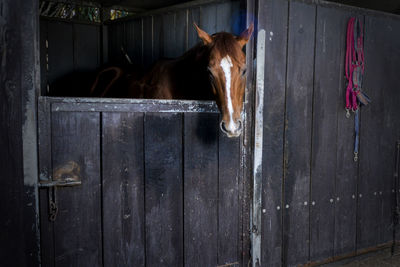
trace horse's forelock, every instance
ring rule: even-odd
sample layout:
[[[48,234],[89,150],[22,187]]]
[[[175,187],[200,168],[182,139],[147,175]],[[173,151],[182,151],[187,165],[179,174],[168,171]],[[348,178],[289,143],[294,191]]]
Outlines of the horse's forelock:
[[[213,48],[218,50],[219,53],[222,59],[223,57],[229,56],[234,63],[240,64],[243,56],[243,53],[241,48],[235,36],[229,33],[222,32],[214,35],[213,36],[214,41]]]

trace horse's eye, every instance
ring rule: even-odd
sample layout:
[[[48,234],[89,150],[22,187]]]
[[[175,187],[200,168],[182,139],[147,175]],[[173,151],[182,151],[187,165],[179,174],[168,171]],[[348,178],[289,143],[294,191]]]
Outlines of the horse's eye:
[[[246,74],[247,69],[245,67],[243,70],[242,68],[241,75],[241,76],[245,76]]]

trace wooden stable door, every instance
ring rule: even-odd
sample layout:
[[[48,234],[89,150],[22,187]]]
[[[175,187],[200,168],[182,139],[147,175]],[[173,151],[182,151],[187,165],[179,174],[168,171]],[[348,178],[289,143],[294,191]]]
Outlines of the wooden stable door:
[[[236,266],[241,265],[242,245],[242,215],[243,197],[240,139],[229,139],[219,131],[219,114],[214,103],[185,101],[165,102],[129,100],[116,102],[112,100],[93,100],[49,98],[40,98],[40,121],[39,125],[41,188],[40,193],[42,266],[215,266],[229,264]]]

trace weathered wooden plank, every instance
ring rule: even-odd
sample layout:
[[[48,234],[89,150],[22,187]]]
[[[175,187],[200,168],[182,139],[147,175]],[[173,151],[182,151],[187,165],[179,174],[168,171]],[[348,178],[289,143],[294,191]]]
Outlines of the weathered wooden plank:
[[[168,114],[146,113],[145,118],[144,130],[145,136],[145,200],[146,242],[146,266],[183,266],[183,214],[182,163],[182,116],[179,114]]]
[[[102,118],[102,164],[103,206],[104,266],[145,266],[145,234],[144,230],[145,226],[144,209],[144,175],[143,130],[143,114],[139,113],[103,113]]]
[[[187,45],[188,41],[187,36],[187,26],[188,28],[187,19],[187,10],[180,10],[175,13],[174,25],[175,24],[174,28],[175,34],[174,41],[175,39],[174,51],[173,55],[174,57],[178,57],[182,55],[186,50]]]
[[[51,150],[51,104],[45,98],[38,102],[38,145],[39,167],[39,180],[42,181],[52,180],[52,163],[51,159],[52,155]],[[53,223],[49,221],[49,208],[48,189],[43,189],[39,191],[40,215],[40,234],[41,238],[40,242],[41,250],[41,263],[45,266],[54,266],[54,227]]]
[[[126,50],[132,61],[134,65],[141,66],[143,61],[143,36],[142,19],[134,19],[136,20],[129,21],[125,23],[127,39]]]
[[[116,24],[108,25],[108,31],[109,43],[108,50],[109,48],[108,55],[108,60],[110,63],[119,64],[126,64],[127,62],[121,50],[121,46],[125,48],[127,44],[126,40],[125,23],[118,23]]]
[[[175,57],[175,48],[174,50],[175,44],[175,13],[171,12],[167,13],[162,15],[163,30],[163,33],[164,57],[171,58]]]
[[[218,32],[223,31],[227,32],[231,32],[233,23],[233,19],[234,19],[232,15],[233,7],[231,2],[225,2],[221,3],[217,3],[216,5],[216,9],[218,10],[216,21],[217,26],[216,29]]]
[[[312,151],[311,168],[311,201],[316,204],[311,206],[310,215],[310,261],[318,261],[332,257],[334,253],[335,221],[335,203],[341,199],[336,197],[335,186],[337,152],[336,154],[337,144],[332,140],[337,140],[337,110],[338,102],[342,103],[337,89],[338,83],[343,76],[341,65],[343,61],[342,52],[342,45],[344,42],[345,31],[341,31],[336,29],[345,29],[343,14],[339,9],[333,9],[318,7],[317,12],[316,27],[315,68],[313,110]]]
[[[216,128],[219,134],[218,161],[218,234],[218,265],[231,264],[237,262],[238,264],[240,260],[239,256],[241,251],[239,237],[239,226],[241,222],[239,215],[239,210],[241,205],[239,202],[239,177],[241,169],[240,162],[240,138],[229,138]]]
[[[253,153],[253,130],[254,120],[253,116],[254,108],[254,101],[256,94],[256,87],[255,78],[256,68],[255,64],[248,64],[249,62],[253,62],[254,52],[256,49],[256,38],[252,37],[245,47],[247,67],[246,80],[246,86],[244,104],[244,129],[242,135],[242,143],[241,147],[242,161],[242,177],[240,185],[240,197],[242,205],[241,213],[240,214],[242,221],[240,234],[241,248],[240,264],[243,266],[249,263],[252,255],[250,250],[251,242],[251,215],[252,189],[253,182],[251,178],[253,163],[252,159]],[[254,1],[248,1],[245,3],[241,2],[249,14],[256,14],[256,10],[258,10],[258,4]],[[246,21],[247,26],[252,22],[249,15]]]
[[[184,261],[186,266],[216,266],[218,262],[218,173],[218,114],[190,114],[186,113],[184,116],[184,213],[185,220],[184,229],[184,242],[185,246],[184,255]]]
[[[143,64],[145,68],[149,67],[154,61],[153,56],[153,37],[154,39],[153,32],[153,16],[151,16],[143,18]]]
[[[259,10],[264,15],[260,16],[259,27],[265,29],[266,33],[265,56],[264,110],[263,153],[262,171],[263,175],[262,207],[266,212],[262,214],[262,242],[261,247],[262,255],[261,264],[267,266],[280,266],[282,254],[282,197],[284,138],[285,111],[286,71],[287,28],[288,8],[288,2],[279,0],[272,1],[264,1]]]
[[[80,168],[80,176],[82,180],[82,185],[74,187],[58,189],[57,194],[58,214],[54,226],[54,249],[55,265],[60,266],[97,266],[102,265],[101,214],[101,188],[100,165],[100,128],[99,113],[61,112],[54,112],[52,115],[52,150],[53,172],[71,161],[76,163]]]
[[[205,31],[210,34],[217,32],[217,15],[218,17],[217,9],[216,5],[207,5],[203,6],[200,6],[200,18],[199,27],[201,28]]]
[[[74,71],[93,71],[97,69],[100,65],[100,26],[94,25],[81,24],[75,23],[74,26]]]
[[[371,105],[362,109],[361,134],[360,188],[366,196],[360,204],[362,209],[369,209],[360,212],[360,235],[358,248],[368,247],[392,240],[392,194],[395,146],[398,135],[395,130],[398,113],[392,87],[396,87],[398,78],[395,70],[397,66],[394,62],[399,59],[400,54],[398,48],[400,41],[397,37],[399,22],[389,18],[365,17],[365,72],[364,87],[373,101]],[[379,158],[373,155],[380,155]]]
[[[365,65],[364,88],[368,88],[368,93],[374,102],[366,108],[361,110],[360,129],[360,154],[358,191],[359,195],[358,205],[357,238],[357,250],[363,249],[375,246],[379,242],[380,204],[378,194],[380,183],[377,178],[382,178],[383,167],[380,160],[372,155],[379,155],[383,159],[381,148],[381,137],[384,131],[384,121],[381,116],[385,113],[383,102],[383,96],[379,91],[379,87],[373,87],[374,80],[369,76],[374,75],[384,75],[383,70],[375,69],[371,62],[376,60],[377,55],[371,51],[376,51],[376,39],[370,34],[379,34],[370,22],[365,27],[365,42],[364,46],[365,50]]]
[[[285,171],[284,180],[284,209],[283,233],[284,252],[283,250],[284,265],[293,265],[307,262],[309,258],[309,229],[310,175],[311,149],[312,105],[314,58],[315,13],[316,7],[307,3],[295,2],[290,2],[289,18],[287,82],[285,149],[284,156]]]
[[[40,218],[40,243],[41,253],[40,257],[42,266],[54,266],[55,261],[54,260],[54,227],[53,223],[49,221],[49,206],[48,189],[39,190],[39,196]]]
[[[184,103],[180,102],[176,103],[164,103],[156,101],[151,101],[147,103],[132,103],[134,102],[126,103],[110,103],[106,104],[100,103],[71,103],[73,102],[67,103],[68,102],[60,103],[55,103],[51,106],[53,111],[83,111],[96,112],[100,111],[119,112],[123,111],[138,112],[164,112],[168,113],[185,112],[197,112],[214,113],[218,113],[218,109],[214,102],[206,103]],[[154,103],[158,105],[154,105]]]
[[[21,57],[21,44],[23,41],[21,33],[22,25],[19,12],[22,3],[18,1],[10,1],[6,0],[1,2],[0,21],[0,44],[1,48],[0,59],[0,150],[0,169],[1,173],[0,186],[0,190],[2,199],[0,207],[1,216],[0,223],[2,230],[0,237],[1,248],[0,255],[0,265],[7,266],[19,265],[24,267],[27,263],[25,257],[24,242],[23,189],[23,176],[22,131],[22,100],[21,78],[24,75]]]
[[[189,49],[197,44],[200,40],[195,29],[194,24],[195,23],[198,25],[200,25],[200,7],[195,7],[197,8],[192,8],[188,10],[188,40],[187,49]]]
[[[354,253],[356,249],[356,231],[357,199],[358,164],[354,162],[353,148],[354,144],[354,138],[353,134],[354,128],[354,117],[346,118],[346,112],[344,108],[345,104],[345,98],[346,84],[344,76],[345,70],[344,60],[346,52],[346,41],[347,23],[352,14],[347,10],[342,10],[337,16],[337,21],[336,28],[341,30],[335,44],[340,47],[341,53],[337,56],[341,59],[339,72],[336,78],[338,94],[337,109],[337,146],[336,151],[337,155],[336,164],[336,182],[335,225],[334,256],[337,256],[345,254]]]
[[[47,30],[48,32],[47,25],[48,25],[47,20],[45,20],[41,19],[39,28],[40,32],[40,43],[39,41],[40,47],[40,79],[41,77],[40,91],[41,95],[46,95],[47,93],[47,58],[46,60],[47,54],[47,49],[46,45],[47,39]]]
[[[56,21],[48,21],[48,55],[49,63],[48,76],[48,80],[49,84],[51,84],[58,79],[67,74],[73,71],[74,56],[73,47],[73,28],[72,24]]]
[[[164,57],[164,27],[167,25],[164,25],[162,15],[154,15],[153,18],[153,57],[155,61],[159,59]]]

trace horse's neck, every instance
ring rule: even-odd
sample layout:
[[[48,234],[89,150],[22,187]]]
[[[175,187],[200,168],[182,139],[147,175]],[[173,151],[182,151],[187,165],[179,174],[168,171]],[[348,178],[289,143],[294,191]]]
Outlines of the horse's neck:
[[[204,100],[207,99],[212,99],[211,87],[210,83],[209,76],[207,69],[208,65],[208,53],[207,48],[200,44],[198,44],[180,57],[176,59],[175,67],[175,71],[178,76],[176,79],[177,88],[178,92],[183,98]]]

